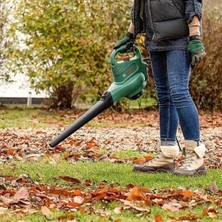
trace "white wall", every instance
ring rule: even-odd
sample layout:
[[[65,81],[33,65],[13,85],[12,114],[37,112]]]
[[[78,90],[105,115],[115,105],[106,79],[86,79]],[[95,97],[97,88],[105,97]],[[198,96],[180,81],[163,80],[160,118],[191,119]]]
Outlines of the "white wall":
[[[47,94],[43,92],[39,93],[41,94],[36,94],[34,90],[30,88],[30,85],[28,79],[23,75],[19,75],[19,74],[12,78],[15,81],[10,83],[0,82],[0,97],[28,97],[30,91],[33,98],[34,97],[47,97]]]

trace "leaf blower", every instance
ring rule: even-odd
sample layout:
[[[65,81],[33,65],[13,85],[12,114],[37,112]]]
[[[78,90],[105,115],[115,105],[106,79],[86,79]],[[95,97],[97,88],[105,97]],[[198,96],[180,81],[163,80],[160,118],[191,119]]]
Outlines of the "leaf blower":
[[[137,46],[133,46],[134,55],[131,59],[130,57],[124,58],[119,61],[118,62],[116,58],[118,54],[126,50],[126,46],[122,46],[111,53],[110,59],[112,72],[114,79],[114,81],[108,89],[102,96],[100,100],[78,119],[56,138],[49,144],[52,147],[54,147],[69,136],[91,120],[105,110],[110,107],[124,97],[134,100],[138,98],[142,95],[144,89],[147,83],[148,76],[147,71],[147,65],[142,58],[139,48]]]

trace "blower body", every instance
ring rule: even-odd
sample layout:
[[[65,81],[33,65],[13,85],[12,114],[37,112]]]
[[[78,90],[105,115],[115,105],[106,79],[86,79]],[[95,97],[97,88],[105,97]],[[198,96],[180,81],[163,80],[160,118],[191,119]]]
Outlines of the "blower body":
[[[105,110],[110,107],[115,103],[119,101],[121,98],[125,97],[133,100],[139,98],[142,94],[145,87],[147,83],[148,75],[147,68],[147,64],[143,60],[140,52],[137,46],[134,46],[135,55],[131,58],[126,58],[120,61],[116,61],[117,54],[121,53],[121,51],[125,49],[126,46],[123,46],[113,51],[110,57],[111,66],[112,72],[114,79],[114,81],[104,94],[102,96],[100,100],[85,113],[49,144],[52,147],[54,147],[69,136],[91,120]]]

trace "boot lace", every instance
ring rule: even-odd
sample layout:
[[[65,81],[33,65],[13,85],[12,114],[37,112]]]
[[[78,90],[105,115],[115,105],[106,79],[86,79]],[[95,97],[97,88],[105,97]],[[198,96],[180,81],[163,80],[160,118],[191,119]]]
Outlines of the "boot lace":
[[[190,153],[186,153],[186,156],[184,164],[179,168],[181,169],[185,169],[186,170],[190,169],[190,168],[195,160],[195,157],[193,152],[188,152]]]

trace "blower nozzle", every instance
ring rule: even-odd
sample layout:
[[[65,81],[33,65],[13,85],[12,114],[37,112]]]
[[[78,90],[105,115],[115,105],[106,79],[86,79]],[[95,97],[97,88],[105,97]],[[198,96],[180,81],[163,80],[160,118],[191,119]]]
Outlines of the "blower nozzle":
[[[55,147],[57,145],[73,133],[79,129],[88,122],[95,117],[105,110],[113,105],[113,102],[112,97],[110,92],[105,92],[102,96],[100,100],[85,113],[71,125],[62,133],[52,142],[49,144],[51,147]]]

